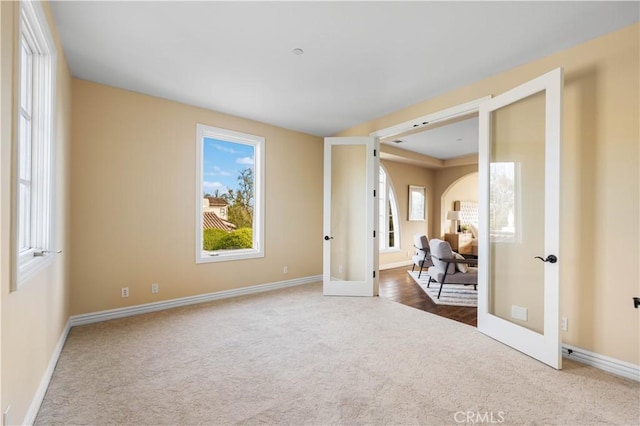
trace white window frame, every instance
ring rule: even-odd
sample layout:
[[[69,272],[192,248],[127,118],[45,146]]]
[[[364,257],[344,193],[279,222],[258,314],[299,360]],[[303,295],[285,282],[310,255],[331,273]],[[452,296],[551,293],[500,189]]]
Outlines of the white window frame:
[[[12,291],[18,290],[22,285],[39,271],[52,263],[54,259],[52,253],[54,245],[54,170],[55,146],[56,66],[57,52],[46,16],[39,2],[20,1],[19,41],[18,52],[16,112],[14,138],[16,149],[14,149],[14,172],[15,190],[13,198],[14,221],[13,234],[13,245],[15,256],[13,267]],[[29,86],[23,80],[22,43],[27,44],[31,53],[27,75],[31,81]],[[20,198],[21,188],[29,186],[29,195],[27,200]],[[26,94],[27,109],[22,101],[26,87],[30,92]],[[28,126],[20,126],[24,119],[28,122]]]
[[[379,187],[379,200],[384,207],[383,209],[379,209],[379,231],[380,237],[379,249],[380,253],[384,253],[399,252],[401,247],[398,207],[397,200],[391,178],[388,172],[384,166],[380,163],[380,171],[384,172],[385,180],[385,188]],[[391,212],[393,214],[394,236],[394,246],[390,248],[388,244],[389,238],[388,219]],[[384,214],[384,219],[381,223],[380,219]],[[380,180],[378,176],[379,185]]]
[[[264,257],[264,211],[265,141],[264,137],[234,131],[201,124],[197,124],[196,129],[196,226],[195,230],[196,263],[204,263],[239,260]],[[254,193],[255,199],[253,229],[253,248],[228,251],[211,252],[203,250],[203,206],[202,197],[204,192],[203,183],[204,172],[203,167],[204,138],[212,138],[240,144],[251,145],[254,149]]]

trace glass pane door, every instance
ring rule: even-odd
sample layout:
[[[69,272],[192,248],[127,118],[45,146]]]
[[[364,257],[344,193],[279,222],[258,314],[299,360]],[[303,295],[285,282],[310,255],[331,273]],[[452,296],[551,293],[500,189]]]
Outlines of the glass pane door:
[[[479,172],[480,188],[478,329],[489,336],[556,368],[561,368],[559,324],[559,273],[557,255],[559,251],[559,194],[562,88],[562,69],[557,69],[484,102],[479,109],[480,130]]]
[[[377,252],[378,248],[374,234],[377,217],[377,205],[373,193],[377,183],[377,159],[374,155],[377,142],[374,138],[364,137],[362,138],[325,138],[324,212],[323,291],[324,295],[371,296],[377,294],[377,276]]]
[[[544,253],[545,179],[545,93],[538,93],[491,112],[491,140],[489,174],[490,301],[489,313],[539,333],[544,333],[544,264],[534,261],[535,256]]]

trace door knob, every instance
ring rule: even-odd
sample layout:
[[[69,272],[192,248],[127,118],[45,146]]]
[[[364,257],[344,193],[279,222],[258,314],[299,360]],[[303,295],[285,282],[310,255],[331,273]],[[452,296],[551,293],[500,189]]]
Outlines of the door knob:
[[[546,259],[543,258],[539,256],[536,256],[535,259],[539,259],[543,261],[543,262],[556,263],[558,259],[554,254],[547,256]]]
[[[333,237],[325,236],[324,235],[324,240],[327,241],[331,239],[333,239]]]

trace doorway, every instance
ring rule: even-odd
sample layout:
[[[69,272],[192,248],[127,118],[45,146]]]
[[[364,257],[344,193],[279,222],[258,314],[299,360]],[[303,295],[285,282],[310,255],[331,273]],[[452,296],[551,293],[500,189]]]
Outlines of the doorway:
[[[432,125],[434,117],[439,122],[462,118],[466,114],[479,112],[479,209],[478,280],[477,313],[479,331],[557,369],[562,367],[561,347],[559,332],[559,274],[557,254],[559,250],[559,198],[560,154],[562,127],[562,98],[563,70],[558,68],[493,98],[481,101],[476,104],[457,107],[372,133],[383,140],[418,128]],[[432,247],[432,261],[445,265],[443,271],[435,270],[439,280],[445,285],[448,271],[454,276],[456,260],[451,251],[444,242],[437,242]],[[447,162],[437,160],[432,163],[445,167]],[[450,220],[457,220],[457,215],[451,214]],[[539,259],[543,264],[536,264],[534,259]],[[394,156],[399,153],[389,150]]]

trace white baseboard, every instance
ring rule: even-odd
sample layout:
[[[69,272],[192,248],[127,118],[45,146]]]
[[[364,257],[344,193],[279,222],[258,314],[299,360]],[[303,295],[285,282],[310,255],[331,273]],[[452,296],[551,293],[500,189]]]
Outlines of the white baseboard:
[[[406,260],[408,261],[404,261],[398,262],[385,264],[379,266],[379,270],[384,270],[396,268],[406,266],[410,266],[413,264],[412,260]]]
[[[312,276],[289,280],[240,288],[174,299],[120,308],[73,316],[69,319],[71,326],[84,325],[94,323],[141,314],[217,300],[233,297],[258,293],[272,290],[319,282],[323,281],[321,275]]]
[[[71,326],[70,321],[67,321],[64,329],[52,354],[49,362],[27,412],[22,423],[24,425],[33,425],[41,405],[43,401],[54,371],[70,330]]]
[[[562,348],[562,355],[567,358],[617,375],[637,381],[640,381],[640,366],[589,351],[584,349],[569,345],[563,343]],[[570,350],[572,354],[568,354]]]

